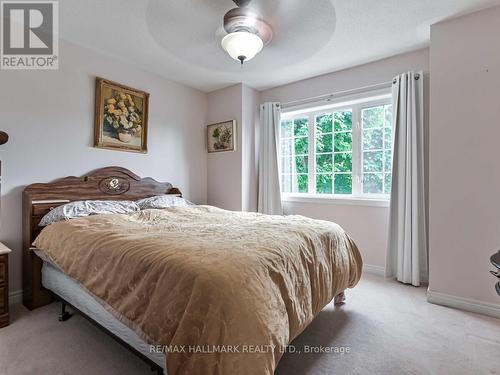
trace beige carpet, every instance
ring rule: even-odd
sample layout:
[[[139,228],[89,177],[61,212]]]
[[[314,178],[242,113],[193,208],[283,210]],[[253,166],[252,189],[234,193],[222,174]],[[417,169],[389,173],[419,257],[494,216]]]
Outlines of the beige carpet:
[[[461,375],[500,374],[500,320],[429,304],[425,301],[425,289],[405,286],[374,276],[365,276],[360,284],[348,294],[348,303],[341,308],[334,309],[332,305],[328,306],[302,335],[294,343],[296,350],[303,350],[306,345],[328,348],[333,347],[349,347],[349,354],[286,354],[280,363],[277,375],[385,374],[412,374]],[[59,305],[55,303],[30,313],[21,306],[12,306],[12,325],[0,330],[0,375],[67,375],[94,374],[119,375],[152,374],[148,366],[80,316],[75,316],[65,323],[58,322]]]

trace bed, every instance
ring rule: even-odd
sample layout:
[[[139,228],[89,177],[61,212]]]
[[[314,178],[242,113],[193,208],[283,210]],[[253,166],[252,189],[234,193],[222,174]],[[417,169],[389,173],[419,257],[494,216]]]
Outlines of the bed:
[[[133,330],[119,320],[104,307],[105,303],[89,293],[74,279],[68,276],[49,260],[43,262],[42,271],[42,284],[46,289],[51,291],[58,299],[89,318],[93,322],[97,324],[117,339],[130,350],[147,362],[159,372],[163,372],[165,367],[165,356],[161,353],[151,352],[149,344],[145,341]],[[67,320],[70,316],[69,312],[65,311],[66,315],[60,314],[60,321]],[[42,258],[44,252],[37,252]]]
[[[130,200],[163,194],[181,195],[172,185],[140,178],[124,168],[111,167],[95,171],[81,178],[71,177],[47,184],[32,184],[24,190],[25,245],[25,304],[31,309],[49,303],[54,297],[68,303],[111,333],[156,367],[166,369],[169,374],[272,374],[287,345],[302,332],[327,303],[360,280],[362,263],[358,249],[348,235],[336,224],[297,216],[287,217],[231,212],[208,206],[175,207],[162,210],[147,210],[126,215],[96,215],[49,225],[40,235],[39,220],[51,207],[71,201],[89,199]]]

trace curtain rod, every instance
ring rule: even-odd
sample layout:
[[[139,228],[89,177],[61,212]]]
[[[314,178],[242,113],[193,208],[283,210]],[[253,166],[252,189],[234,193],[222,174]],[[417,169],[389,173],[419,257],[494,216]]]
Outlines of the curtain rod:
[[[333,93],[323,95],[300,100],[293,101],[285,103],[282,103],[281,108],[287,108],[295,106],[327,100],[328,101],[337,97],[347,96],[348,95],[360,93],[371,90],[381,89],[390,87],[398,81],[394,78],[393,80],[381,83],[366,86],[354,89],[344,90]],[[418,80],[420,79],[420,74],[415,74],[415,79]]]
[[[347,96],[347,95],[359,93],[366,91],[387,88],[391,87],[393,83],[393,80],[382,83],[375,84],[353,89],[339,91],[332,93],[318,96],[300,100],[293,101],[285,103],[282,103],[282,108],[286,108],[309,103],[313,102],[317,102],[325,100],[330,100],[337,97]]]

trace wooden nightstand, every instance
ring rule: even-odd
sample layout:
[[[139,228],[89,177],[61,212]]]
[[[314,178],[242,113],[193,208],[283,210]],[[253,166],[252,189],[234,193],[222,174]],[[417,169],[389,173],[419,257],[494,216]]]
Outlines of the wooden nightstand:
[[[12,251],[0,242],[0,328],[7,326],[9,323],[9,299],[8,276],[8,255]]]

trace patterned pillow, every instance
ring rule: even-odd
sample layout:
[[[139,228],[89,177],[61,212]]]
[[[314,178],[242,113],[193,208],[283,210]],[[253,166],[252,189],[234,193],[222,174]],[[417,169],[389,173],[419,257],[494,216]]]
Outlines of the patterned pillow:
[[[179,206],[187,206],[192,205],[192,203],[180,197],[173,195],[162,195],[156,196],[139,200],[135,203],[139,206],[141,210],[152,209],[162,209],[170,207]]]
[[[134,212],[141,210],[135,202],[129,201],[107,201],[89,200],[87,201],[76,201],[57,207],[46,214],[40,221],[39,226],[46,226],[52,223],[64,220],[100,214],[122,214]]]

